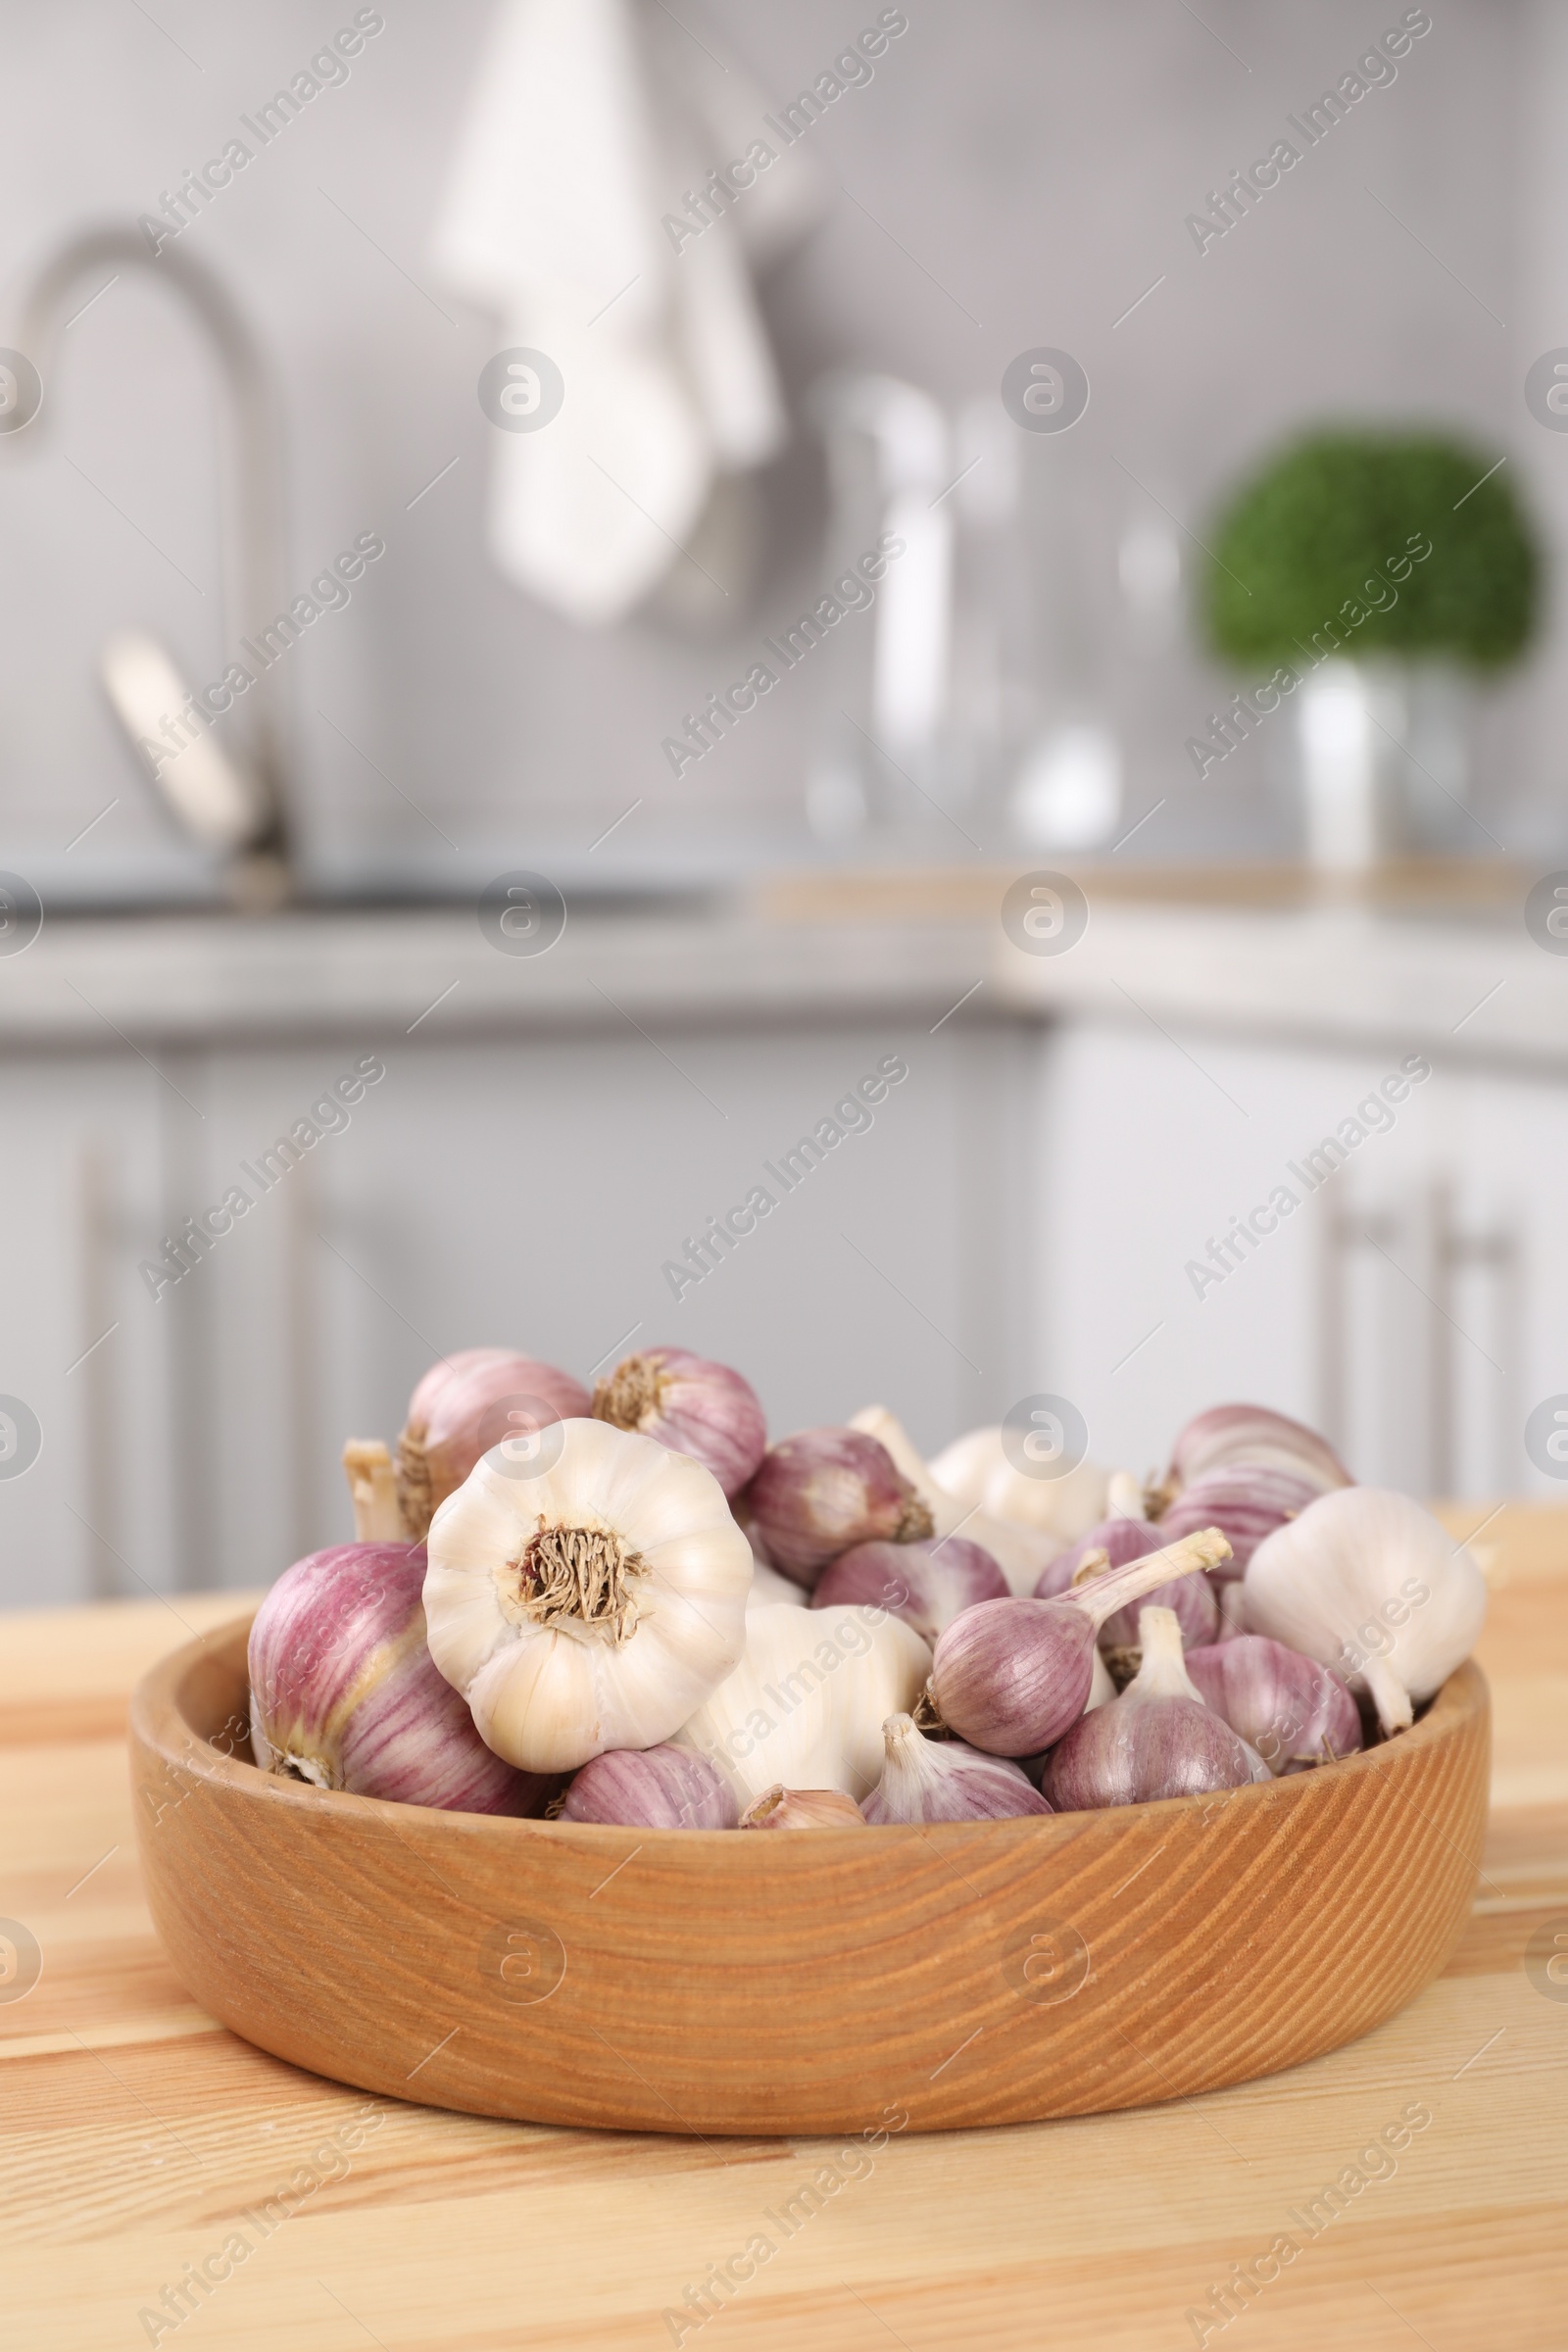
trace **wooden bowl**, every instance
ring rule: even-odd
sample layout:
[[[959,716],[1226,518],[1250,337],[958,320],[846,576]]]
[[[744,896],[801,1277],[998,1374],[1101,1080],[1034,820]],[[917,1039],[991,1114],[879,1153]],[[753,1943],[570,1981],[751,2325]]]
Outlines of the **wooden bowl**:
[[[1004,2124],[1154,2103],[1265,2074],[1346,2043],[1396,2012],[1439,1973],[1466,1923],[1485,1824],[1490,1740],[1487,1685],[1473,1663],[1456,1672],[1410,1734],[1327,1769],[1220,1794],[1092,1813],[962,1825],[781,1833],[651,1832],[462,1815],[329,1792],[261,1773],[246,1758],[246,1622],[173,1654],[145,1677],[131,1706],[132,1766],[143,1869],[154,1920],[177,1971],[200,2005],[243,2036],[294,2064],[375,2092],[471,2112],[553,2124],[711,2134],[837,2133],[882,2127],[897,2114],[920,2130]]]

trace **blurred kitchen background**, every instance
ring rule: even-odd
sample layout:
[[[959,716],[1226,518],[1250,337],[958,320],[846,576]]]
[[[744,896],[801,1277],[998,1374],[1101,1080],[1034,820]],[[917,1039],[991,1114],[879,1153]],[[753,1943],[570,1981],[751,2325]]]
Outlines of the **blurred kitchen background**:
[[[374,9],[4,0],[0,294],[0,1603],[257,1582],[349,1527],[335,1460],[345,1436],[395,1435],[412,1383],[438,1352],[494,1340],[588,1374],[659,1339],[736,1362],[781,1431],[887,1403],[928,1452],[1038,1393],[1075,1404],[1096,1458],[1146,1470],[1201,1404],[1250,1396],[1327,1427],[1359,1474],[1426,1493],[1551,1491],[1568,1286],[1556,1174],[1568,1146],[1568,1004],[1551,877],[1568,865],[1567,461],[1549,362],[1568,341],[1568,15],[1521,0],[1448,0],[1433,12],[1241,0],[977,0],[960,10],[726,0],[390,0]],[[1334,426],[1453,438],[1541,556],[1523,658],[1477,681],[1441,659],[1392,681],[1396,715],[1318,729],[1319,789],[1384,796],[1378,822],[1314,836],[1297,709],[1219,736],[1218,716],[1274,666],[1220,661],[1203,621],[1216,525],[1237,489],[1301,433]],[[356,543],[363,562],[215,734],[242,815],[270,722],[289,833],[247,859],[191,840],[135,747]],[[908,1076],[699,1283],[667,1269],[886,1056]],[[886,533],[906,542],[874,589],[708,745],[693,724]],[[240,1173],[366,1056],[385,1071],[267,1193]],[[1088,921],[1065,945],[1005,893],[1031,873],[1074,876]],[[172,1240],[238,1183],[257,1197],[177,1281],[157,1279]],[[687,195],[756,138],[781,152],[710,226]],[[265,560],[270,384],[282,429],[276,600],[258,602]],[[169,201],[237,135],[252,154],[171,237]],[[1226,181],[1293,137],[1301,160],[1225,220]],[[560,365],[560,416],[515,432],[550,381],[504,375],[516,350]],[[1284,1184],[1298,1201],[1244,1247],[1223,1237]],[[216,315],[249,398],[237,431],[210,330]],[[38,302],[39,271],[85,230],[107,234]],[[1348,78],[1357,83],[1309,145],[1300,119]],[[1311,1184],[1301,1156],[1338,1134],[1343,1167]],[[1403,1069],[1390,1123],[1356,1108]]]

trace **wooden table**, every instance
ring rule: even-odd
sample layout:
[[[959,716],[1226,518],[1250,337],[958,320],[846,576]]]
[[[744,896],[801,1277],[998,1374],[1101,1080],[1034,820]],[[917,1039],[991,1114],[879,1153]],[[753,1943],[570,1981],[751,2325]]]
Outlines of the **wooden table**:
[[[130,1685],[156,1655],[236,1612],[234,1594],[0,1620],[0,1911],[37,1939],[43,1972],[24,1999],[0,2000],[0,2214],[7,2238],[4,2343],[18,2352],[74,2352],[177,2341],[182,2352],[327,2352],[669,2345],[864,2352],[886,2345],[1152,2352],[1200,2341],[1252,2352],[1376,2352],[1424,2341],[1435,2352],[1560,2352],[1568,2343],[1568,2003],[1525,1965],[1532,1936],[1568,1925],[1568,1513],[1510,1503],[1479,1541],[1494,1594],[1482,1651],[1496,1713],[1494,1810],[1470,1929],[1442,1980],[1403,2014],[1354,2046],[1286,2075],[1190,2102],[1004,2132],[892,2137],[790,2236],[772,2221],[834,2146],[566,2133],[368,2100],[252,2050],[192,2006],[162,1956],[140,1896],[122,1733]],[[1369,2157],[1346,2210],[1311,2235],[1298,2217],[1410,2106],[1431,2114],[1396,2156]],[[663,2316],[760,2230],[777,2250],[706,2323]],[[1209,2295],[1287,2231],[1301,2243],[1298,2257],[1221,2328]],[[161,2298],[202,2263],[228,2274],[175,2325]],[[1487,1514],[1450,1513],[1459,1533]]]

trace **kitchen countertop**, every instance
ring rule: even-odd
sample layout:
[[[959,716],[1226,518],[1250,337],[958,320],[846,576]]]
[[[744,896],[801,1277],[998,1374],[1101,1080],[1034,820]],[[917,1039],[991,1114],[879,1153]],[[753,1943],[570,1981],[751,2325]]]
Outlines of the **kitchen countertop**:
[[[693,2140],[562,2132],[393,2105],[352,2154],[323,2155],[294,2215],[274,2228],[182,2326],[155,2331],[140,2316],[368,2103],[244,2045],[192,2005],[162,1957],[139,1892],[122,1729],[130,1686],[156,1655],[233,1615],[244,1596],[224,1593],[8,1620],[0,1652],[0,1908],[38,1938],[43,1974],[23,2001],[0,2002],[0,2228],[8,2242],[8,2340],[27,2352],[97,2352],[150,2340],[234,2352],[338,2352],[370,2341],[391,2352],[570,2346],[594,2352],[676,2341],[663,2313],[789,2198],[835,2143]],[[1568,2000],[1550,1996],[1523,1965],[1531,1938],[1568,1929],[1568,1511],[1518,1504],[1447,1513],[1456,1533],[1478,1524],[1494,1600],[1479,1655],[1493,1686],[1495,1743],[1493,1813],[1469,1929],[1441,1979],[1400,2015],[1351,2047],[1262,2082],[1133,2112],[1003,2131],[891,2138],[866,2173],[783,2245],[710,2332],[688,2328],[683,2342],[858,2352],[895,2340],[917,2352],[980,2343],[999,2352],[1152,2352],[1200,2340],[1188,2316],[1415,2101],[1433,2120],[1240,2318],[1205,2340],[1259,2352],[1381,2352],[1407,2339],[1443,2352],[1561,2352],[1568,2271],[1561,2199],[1568,2073]]]
[[[1048,1019],[1072,1012],[1351,1047],[1423,1046],[1465,1060],[1568,1067],[1568,959],[1543,951],[1525,931],[1520,908],[1530,878],[1490,867],[1434,870],[1439,882],[1386,887],[1357,897],[1324,891],[1296,869],[1117,869],[1078,866],[1090,912],[1086,933],[1065,954],[1023,953],[997,919],[1015,868],[790,876],[704,905],[586,906],[548,952],[531,957],[498,952],[468,907],[290,911],[267,918],[205,914],[49,919],[26,952],[0,959],[0,1051],[161,1044],[170,1048],[340,1033],[357,1036],[513,1034],[638,1022],[734,1024],[895,1011],[915,1019]]]

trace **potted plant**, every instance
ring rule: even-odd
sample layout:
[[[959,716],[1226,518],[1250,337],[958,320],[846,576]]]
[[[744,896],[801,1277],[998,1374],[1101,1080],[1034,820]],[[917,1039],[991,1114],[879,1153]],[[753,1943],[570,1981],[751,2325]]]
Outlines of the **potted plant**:
[[[1467,682],[1517,661],[1532,637],[1538,614],[1541,564],[1535,538],[1498,460],[1464,441],[1438,432],[1317,430],[1283,450],[1236,491],[1219,517],[1202,589],[1202,619],[1210,648],[1253,681],[1274,680],[1274,702],[1294,696],[1310,857],[1320,865],[1364,866],[1406,847],[1475,849],[1482,830],[1464,809],[1463,708]],[[1423,712],[1440,723],[1416,758],[1413,739]]]

